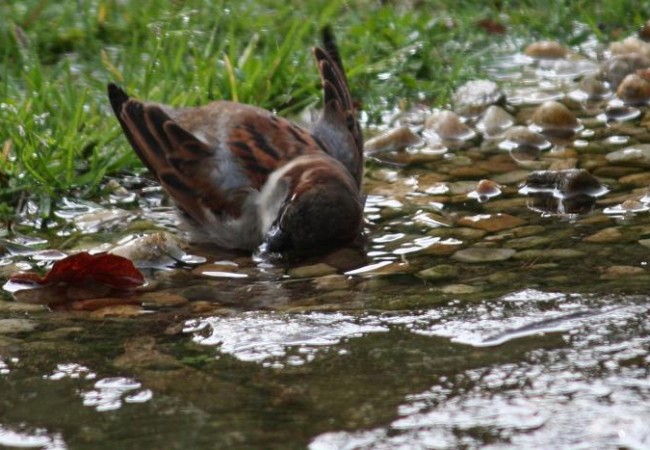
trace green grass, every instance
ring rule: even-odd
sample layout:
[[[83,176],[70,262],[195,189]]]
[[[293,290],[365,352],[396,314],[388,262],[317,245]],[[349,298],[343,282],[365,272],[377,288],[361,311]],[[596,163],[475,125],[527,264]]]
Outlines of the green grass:
[[[591,36],[606,41],[629,34],[646,19],[632,0],[600,2],[586,1],[487,1],[353,1],[249,0],[232,1],[216,0],[17,0],[0,3],[0,125],[0,218],[7,221],[27,199],[37,206],[42,217],[48,216],[62,196],[95,197],[101,195],[104,176],[137,170],[142,167],[122,137],[104,94],[107,81],[117,81],[133,95],[176,105],[195,105],[218,99],[232,99],[259,105],[287,116],[319,102],[319,82],[309,49],[318,42],[318,29],[329,22],[335,27],[354,94],[372,121],[378,119],[382,111],[399,104],[419,102],[444,106],[455,86],[481,75],[481,63],[498,49],[519,50],[524,43],[548,37],[576,46]],[[506,25],[506,35],[489,34],[475,22],[488,18]]]

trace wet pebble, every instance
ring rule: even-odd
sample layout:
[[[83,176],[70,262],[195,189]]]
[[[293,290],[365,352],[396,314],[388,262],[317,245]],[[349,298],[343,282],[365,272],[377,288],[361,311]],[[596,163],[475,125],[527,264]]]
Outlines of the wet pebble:
[[[628,164],[637,166],[640,165],[646,167],[650,167],[650,144],[639,144],[628,147],[606,154],[606,158],[610,163],[619,164]]]
[[[190,286],[181,290],[180,295],[185,298],[191,301],[217,301],[221,296],[222,290],[219,285],[205,284]]]
[[[485,230],[491,232],[496,232],[502,230],[520,226],[526,223],[526,221],[520,218],[504,213],[499,213],[495,214],[486,214],[462,217],[458,221],[458,225]]]
[[[478,116],[482,113],[490,106],[500,102],[505,98],[504,93],[494,81],[488,80],[473,80],[464,84],[457,89],[453,95],[452,100],[455,111],[459,114],[466,117],[473,118]]]
[[[641,112],[638,108],[632,106],[620,104],[609,104],[605,109],[603,116],[605,121],[617,121],[621,122],[633,120],[640,116]]]
[[[169,292],[160,291],[156,292],[149,292],[141,295],[137,298],[143,305],[145,307],[171,307],[180,306],[186,304],[189,300],[181,295]]]
[[[96,310],[90,313],[90,317],[95,318],[107,318],[111,317],[118,318],[128,318],[137,317],[143,314],[144,311],[143,308],[137,305],[125,304],[120,304],[122,305],[107,306]]]
[[[464,123],[456,113],[444,110],[436,112],[427,118],[425,122],[424,136],[430,141],[435,142],[439,140],[457,140],[462,141],[472,139],[476,133],[468,126]]]
[[[583,242],[604,244],[605,243],[619,243],[632,242],[638,240],[638,234],[629,229],[627,230],[620,227],[609,227],[598,231],[588,236],[583,239]]]
[[[549,236],[529,236],[525,237],[519,238],[507,241],[504,245],[509,248],[520,250],[549,245],[553,242],[553,238]]]
[[[364,151],[371,154],[384,152],[399,151],[406,149],[408,147],[417,145],[421,143],[421,138],[408,127],[406,125],[390,130],[380,135],[370,139],[364,144]]]
[[[611,266],[603,268],[600,278],[607,280],[638,276],[643,274],[646,272],[643,268],[634,266],[619,265],[615,266]]]
[[[294,278],[313,278],[320,277],[328,275],[336,274],[337,270],[333,267],[329,265],[322,263],[318,263],[316,264],[296,267],[288,270],[288,275]]]
[[[349,289],[352,285],[352,281],[347,277],[343,275],[335,274],[318,277],[314,279],[313,282],[316,288],[320,290],[329,291],[342,290]]]
[[[160,268],[173,265],[182,262],[198,264],[197,263],[205,262],[205,258],[194,257],[186,254],[183,248],[186,244],[178,237],[167,232],[159,232],[140,236],[130,236],[120,242],[117,246],[110,250],[110,253],[130,259],[136,267],[143,268]]]
[[[32,320],[26,319],[0,319],[0,335],[9,334],[26,333],[35,330],[37,326],[37,322]]]
[[[476,125],[476,128],[488,138],[493,138],[498,136],[505,132],[509,128],[514,125],[514,118],[509,113],[499,106],[493,105],[488,107]]]
[[[578,250],[567,248],[553,248],[549,249],[532,249],[519,251],[514,255],[514,259],[519,260],[551,261],[584,257],[587,255],[583,252]]]
[[[459,271],[458,267],[453,265],[441,264],[420,271],[416,273],[416,276],[422,279],[429,281],[436,281],[447,280],[452,279],[458,277]]]
[[[100,231],[107,230],[118,227],[123,227],[125,223],[128,223],[133,217],[131,213],[125,210],[114,208],[115,209],[103,210],[99,210],[77,216],[72,220],[78,230],[84,233],[96,233]]]
[[[497,183],[491,180],[485,179],[479,181],[475,190],[468,193],[467,196],[470,198],[476,199],[480,202],[485,202],[494,197],[498,196],[502,193],[501,186]]]
[[[452,259],[460,262],[473,263],[493,262],[506,260],[511,258],[516,252],[515,250],[503,248],[494,248],[472,247],[457,251],[452,255]]]
[[[524,51],[524,54],[532,58],[541,59],[557,59],[566,57],[568,52],[567,48],[558,42],[556,41],[540,41],[528,45]]]
[[[67,307],[73,310],[80,311],[95,311],[103,308],[110,307],[135,304],[139,306],[140,302],[139,299],[135,297],[106,297],[104,298],[95,298],[78,300],[70,303]]]
[[[603,212],[606,214],[630,214],[648,211],[650,209],[650,205],[641,202],[636,200],[629,199],[620,204],[610,207],[604,209]]]
[[[585,77],[579,82],[578,86],[579,92],[570,96],[580,101],[585,100],[595,101],[605,99],[611,96],[612,92],[607,83],[591,75]]]
[[[510,151],[518,149],[533,149],[539,151],[549,149],[552,144],[541,134],[522,126],[516,126],[507,130],[503,135],[504,140],[499,144],[499,148]]]
[[[628,75],[623,79],[616,92],[618,97],[625,103],[637,105],[646,103],[650,98],[650,81],[646,80],[635,73]]]
[[[43,304],[34,304],[8,301],[4,301],[0,300],[0,312],[30,313],[32,313],[48,311],[48,307]]]
[[[638,70],[650,67],[650,58],[646,56],[636,53],[631,53],[627,54],[619,54],[605,60],[601,65],[599,70],[601,79],[602,77],[608,82],[612,89],[616,90],[622,81],[627,75],[635,72]]]
[[[524,170],[517,170],[501,174],[495,175],[492,177],[493,181],[503,185],[514,185],[526,180],[530,171]]]
[[[612,42],[609,47],[610,52],[614,55],[640,55],[647,58],[650,58],[650,43],[644,41],[635,36],[630,36],[620,41]]]
[[[572,136],[580,130],[582,126],[573,112],[568,109],[564,104],[556,101],[548,101],[538,107],[532,117],[532,129],[548,136],[568,138]]]
[[[452,295],[462,295],[473,294],[480,291],[477,287],[465,284],[451,284],[453,285],[448,285],[441,288],[440,290],[443,294]]]

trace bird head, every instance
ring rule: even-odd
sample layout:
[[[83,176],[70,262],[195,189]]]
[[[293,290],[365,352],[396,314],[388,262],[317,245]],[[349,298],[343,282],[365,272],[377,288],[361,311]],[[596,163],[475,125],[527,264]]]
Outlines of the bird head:
[[[268,192],[261,194],[262,201],[277,198],[277,202],[272,201],[268,204],[260,203],[261,208],[270,207],[277,212],[272,221],[267,219],[263,250],[269,253],[280,253],[295,256],[307,256],[326,252],[348,244],[353,241],[360,235],[363,222],[363,200],[356,182],[349,172],[341,163],[326,155],[310,155],[297,158],[279,171],[275,179],[269,180]],[[273,209],[272,203],[277,204]]]

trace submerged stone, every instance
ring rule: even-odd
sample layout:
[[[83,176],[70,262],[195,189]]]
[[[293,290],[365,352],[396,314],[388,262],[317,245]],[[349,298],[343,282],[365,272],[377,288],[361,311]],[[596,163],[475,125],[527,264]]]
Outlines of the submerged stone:
[[[37,325],[37,322],[32,320],[26,319],[0,319],[0,335],[7,334],[13,334],[30,332],[36,329]]]
[[[458,225],[485,230],[491,232],[495,232],[520,226],[526,223],[526,220],[504,213],[499,213],[495,214],[485,214],[463,217],[458,220]]]
[[[499,248],[469,247],[465,249],[459,250],[452,255],[452,259],[459,261],[459,262],[474,263],[492,262],[503,261],[509,259],[517,252],[513,249]]]
[[[430,281],[438,281],[452,279],[457,277],[459,273],[458,267],[452,265],[442,264],[425,269],[420,271],[416,273],[416,276],[425,280]]]
[[[639,144],[628,147],[606,154],[606,158],[610,163],[619,164],[628,164],[638,166],[650,167],[650,144]]]
[[[337,272],[336,268],[323,263],[318,263],[316,264],[296,267],[289,270],[288,275],[294,278],[312,278],[335,274]]]

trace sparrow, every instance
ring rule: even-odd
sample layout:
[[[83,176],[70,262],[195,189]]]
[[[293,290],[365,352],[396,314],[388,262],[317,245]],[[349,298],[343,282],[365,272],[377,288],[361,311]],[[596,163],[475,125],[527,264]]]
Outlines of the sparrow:
[[[340,55],[331,28],[322,30],[323,46],[313,49],[323,88],[323,109],[317,121],[309,130],[257,106],[222,100],[198,107],[178,108],[134,99],[114,83],[108,84],[108,97],[126,138],[140,159],[172,199],[182,220],[188,225],[192,242],[213,243],[223,248],[284,254],[307,255],[323,253],[350,243],[360,236],[362,230],[364,199],[361,190],[363,171],[363,138]]]

